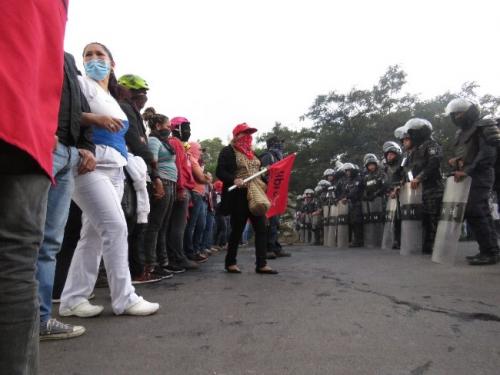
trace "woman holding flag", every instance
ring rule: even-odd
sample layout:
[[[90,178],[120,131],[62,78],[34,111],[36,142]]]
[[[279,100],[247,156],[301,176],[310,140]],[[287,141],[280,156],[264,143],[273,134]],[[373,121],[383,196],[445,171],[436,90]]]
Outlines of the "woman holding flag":
[[[258,172],[260,168],[260,162],[253,152],[252,147],[252,134],[258,130],[248,126],[245,122],[236,126],[233,130],[233,138],[230,144],[222,149],[219,155],[216,173],[217,177],[223,181],[224,187],[222,195],[221,209],[224,214],[230,215],[231,229],[225,263],[225,268],[228,273],[242,273],[237,264],[237,253],[238,247],[246,221],[250,220],[255,233],[256,273],[273,275],[279,273],[267,265],[266,258],[267,241],[266,232],[266,220],[265,216],[270,204],[265,195],[265,185],[261,178],[257,178],[248,183],[243,180]],[[228,188],[235,185],[236,189],[229,192]]]

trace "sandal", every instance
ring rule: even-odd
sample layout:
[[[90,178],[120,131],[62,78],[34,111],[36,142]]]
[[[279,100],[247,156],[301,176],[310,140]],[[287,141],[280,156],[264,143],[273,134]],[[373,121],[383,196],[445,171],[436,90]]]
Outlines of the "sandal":
[[[239,274],[243,272],[238,268],[238,266],[237,265],[232,265],[234,266],[229,266],[225,267],[226,272],[228,273]]]
[[[278,274],[278,271],[270,268],[256,268],[256,273],[261,274],[275,275]]]

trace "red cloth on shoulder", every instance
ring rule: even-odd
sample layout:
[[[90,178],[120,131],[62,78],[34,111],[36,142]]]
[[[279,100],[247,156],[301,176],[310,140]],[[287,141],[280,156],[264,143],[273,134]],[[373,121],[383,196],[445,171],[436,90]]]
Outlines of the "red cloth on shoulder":
[[[54,137],[57,127],[63,79],[64,53],[63,48],[64,34],[67,17],[67,0],[0,0],[0,8],[2,12],[2,20],[0,24],[0,111],[0,138],[26,152],[34,158],[48,175],[52,177],[52,154],[55,143]]]

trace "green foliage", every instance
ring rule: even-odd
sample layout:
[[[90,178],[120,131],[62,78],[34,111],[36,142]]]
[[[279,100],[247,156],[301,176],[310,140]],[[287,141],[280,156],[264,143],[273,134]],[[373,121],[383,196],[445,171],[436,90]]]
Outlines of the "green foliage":
[[[217,161],[218,156],[221,150],[224,146],[220,138],[216,137],[217,138],[207,139],[199,142],[204,150],[205,150],[203,158],[205,162],[205,170],[211,173],[215,177],[215,172]]]
[[[445,160],[449,158],[456,128],[443,113],[445,107],[451,99],[459,96],[473,99],[480,103],[483,115],[495,113],[500,104],[500,98],[489,95],[479,96],[476,92],[478,85],[473,82],[464,84],[458,93],[447,92],[432,99],[422,99],[415,95],[402,92],[406,82],[406,74],[399,66],[391,66],[371,89],[351,89],[348,93],[331,92],[327,95],[319,95],[304,117],[313,121],[313,126],[296,131],[276,123],[271,131],[261,136],[259,140],[263,141],[273,134],[285,139],[285,152],[298,152],[290,187],[293,192],[300,193],[306,188],[313,188],[321,177],[324,170],[333,166],[337,155],[344,154],[342,162],[350,161],[360,165],[363,155],[370,152],[382,156],[382,144],[386,141],[394,139],[393,131],[414,116],[428,119],[433,125],[435,138],[444,146]]]

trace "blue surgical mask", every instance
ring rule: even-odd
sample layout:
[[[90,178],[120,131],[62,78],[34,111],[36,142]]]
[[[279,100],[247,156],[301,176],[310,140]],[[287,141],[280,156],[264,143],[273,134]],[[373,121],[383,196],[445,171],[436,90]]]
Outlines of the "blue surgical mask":
[[[111,68],[109,63],[102,59],[94,59],[84,63],[85,73],[86,71],[87,76],[97,81],[103,80],[109,73]]]

